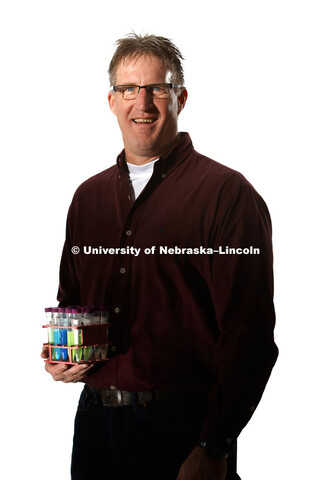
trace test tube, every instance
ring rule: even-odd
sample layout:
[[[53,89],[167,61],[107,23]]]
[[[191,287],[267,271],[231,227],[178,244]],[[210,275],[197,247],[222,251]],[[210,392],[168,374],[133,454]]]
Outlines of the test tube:
[[[82,325],[82,316],[81,309],[77,308],[76,309],[72,309],[72,326],[77,327]],[[82,333],[80,329],[73,329],[73,336],[74,346],[77,346],[82,344]],[[73,349],[72,351],[73,355],[73,361],[80,362],[82,359],[83,350],[82,347],[81,348]]]
[[[85,326],[93,325],[95,320],[94,318],[93,309],[91,308],[85,308],[83,312],[83,321]],[[83,349],[83,360],[87,362],[91,358],[92,348],[91,346],[84,346]]]
[[[100,305],[101,319],[101,324],[104,324],[109,323],[109,307],[101,306]]]
[[[94,308],[93,306],[93,323],[94,325],[98,325],[101,324],[101,314],[100,307],[95,306]]]
[[[69,347],[73,346],[74,344],[74,340],[73,329],[69,327],[73,327],[72,326],[72,308],[67,307],[65,310],[68,326],[69,328],[67,330],[67,336],[68,354],[70,362],[72,359],[72,349],[71,352],[71,356],[69,353]]]
[[[101,320],[101,324],[105,324],[109,323],[109,307],[104,306],[100,306]],[[107,355],[108,345],[103,345],[99,347],[99,358],[100,360],[104,360],[105,359]],[[106,327],[107,331],[107,342],[108,340],[108,327]]]
[[[53,321],[52,312],[52,307],[48,307],[44,309],[46,310],[45,311],[46,325],[52,325],[52,319]],[[55,344],[54,343],[54,335],[53,328],[49,327],[48,326],[47,332],[48,330],[48,343],[51,345]]]
[[[53,318],[53,324],[56,326],[60,327],[62,324],[62,312],[58,311],[62,309],[56,307],[52,308]],[[61,345],[61,339],[60,328],[54,328],[54,345]],[[53,360],[60,361],[61,361],[61,348],[53,348]]]
[[[68,338],[67,340],[68,333],[68,329],[66,328],[62,328],[61,327],[60,332],[61,345],[67,347],[61,349],[61,355],[62,361],[67,361],[69,360],[68,353],[68,346],[67,348],[68,342]],[[62,316],[62,326],[64,327],[68,327],[70,319],[67,313],[67,309],[65,308],[58,309],[61,310]]]

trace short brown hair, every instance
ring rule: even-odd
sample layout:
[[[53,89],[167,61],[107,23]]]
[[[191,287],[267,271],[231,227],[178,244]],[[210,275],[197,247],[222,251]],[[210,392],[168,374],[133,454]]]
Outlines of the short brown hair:
[[[115,85],[116,81],[116,70],[121,60],[136,58],[143,55],[152,55],[156,56],[161,60],[163,65],[171,71],[172,75],[171,81],[182,86],[184,85],[184,76],[182,64],[183,57],[178,48],[174,45],[170,39],[159,36],[146,34],[144,37],[133,32],[129,34],[124,38],[118,39],[116,42],[117,48],[110,63],[108,72],[109,74],[110,86]]]

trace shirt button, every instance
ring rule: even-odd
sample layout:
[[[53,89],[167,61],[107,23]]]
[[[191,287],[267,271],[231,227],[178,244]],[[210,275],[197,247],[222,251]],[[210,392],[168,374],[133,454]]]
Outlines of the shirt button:
[[[165,178],[166,176],[165,172],[164,174],[163,172],[161,175],[162,178]]]
[[[110,387],[111,390],[116,390],[116,386],[112,385]]]
[[[120,273],[124,274],[126,270],[124,269],[126,268],[121,268],[120,271]]]
[[[127,236],[131,236],[132,232],[131,230],[127,230],[126,233]]]
[[[119,313],[120,312],[120,308],[118,307],[117,306],[114,310],[115,313]]]
[[[114,352],[116,352],[117,349],[114,345],[112,348],[111,346],[111,351]]]

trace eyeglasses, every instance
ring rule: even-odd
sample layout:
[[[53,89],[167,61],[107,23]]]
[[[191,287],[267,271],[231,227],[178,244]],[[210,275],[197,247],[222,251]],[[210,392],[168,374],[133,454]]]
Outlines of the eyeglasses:
[[[170,91],[173,88],[182,88],[178,84],[170,83],[159,83],[157,84],[153,84],[141,86],[137,85],[116,85],[112,87],[114,91],[122,94],[123,99],[128,100],[132,100],[136,98],[139,93],[141,88],[145,88],[147,94],[154,98],[164,99],[169,97]]]

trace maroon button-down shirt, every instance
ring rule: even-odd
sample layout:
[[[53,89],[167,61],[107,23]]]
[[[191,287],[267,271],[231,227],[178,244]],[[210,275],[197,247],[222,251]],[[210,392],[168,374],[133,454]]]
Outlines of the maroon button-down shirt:
[[[118,157],[117,164],[84,182],[76,191],[68,215],[66,240],[61,262],[58,298],[61,306],[76,304],[87,305],[110,305],[112,314],[111,340],[114,347],[107,362],[87,379],[88,384],[103,388],[114,386],[126,391],[165,390],[208,391],[207,412],[200,439],[224,448],[230,440],[236,438],[251,416],[260,399],[277,356],[277,348],[273,339],[274,321],[271,228],[269,213],[262,198],[241,174],[196,152],[188,134],[182,132],[168,153],[155,163],[153,175],[136,201],[129,177],[124,151]],[[81,249],[77,256],[70,251],[73,245]]]

